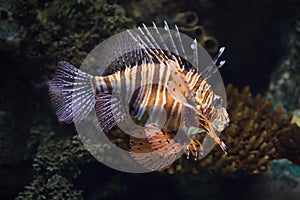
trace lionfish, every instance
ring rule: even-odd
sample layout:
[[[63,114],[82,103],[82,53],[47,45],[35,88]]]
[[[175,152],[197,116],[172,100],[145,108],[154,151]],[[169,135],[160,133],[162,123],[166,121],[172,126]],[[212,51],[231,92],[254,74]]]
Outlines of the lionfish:
[[[180,152],[185,151],[187,158],[192,157],[196,160],[203,154],[204,149],[201,143],[195,136],[200,133],[205,133],[219,145],[227,155],[227,147],[216,133],[220,133],[229,124],[229,118],[226,110],[222,104],[222,98],[214,93],[207,81],[208,75],[204,76],[193,67],[187,67],[191,65],[184,57],[179,56],[175,43],[166,21],[164,27],[169,41],[173,46],[176,52],[171,52],[168,48],[156,25],[153,23],[154,34],[143,24],[143,28],[138,28],[140,35],[136,35],[128,29],[127,31],[134,43],[141,47],[126,53],[116,52],[116,65],[121,68],[110,75],[96,76],[83,72],[65,61],[59,62],[55,75],[50,84],[49,89],[50,96],[55,108],[59,120],[68,123],[81,121],[87,117],[91,110],[95,108],[98,125],[103,131],[107,132],[130,116],[138,124],[144,129],[133,131],[130,137],[130,151],[133,157],[141,164],[148,168],[155,169],[167,168],[172,163]],[[180,42],[178,48],[183,48],[178,28],[174,26],[177,33],[176,39]],[[222,47],[213,62],[216,64],[224,49]],[[217,67],[221,67],[225,61],[220,61]],[[194,56],[197,56],[197,48],[194,48]],[[183,137],[175,137],[178,133]],[[194,40],[194,46],[198,41]],[[212,72],[208,65],[208,71]],[[120,95],[112,95],[116,92]],[[130,112],[125,112],[126,108]]]

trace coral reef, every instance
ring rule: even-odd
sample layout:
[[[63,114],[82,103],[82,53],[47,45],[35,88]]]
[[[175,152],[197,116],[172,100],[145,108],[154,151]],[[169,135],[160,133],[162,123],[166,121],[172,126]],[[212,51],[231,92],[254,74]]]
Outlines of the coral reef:
[[[249,195],[251,195],[251,190],[256,192],[259,199],[273,199],[288,199],[295,200],[299,198],[300,192],[300,167],[292,164],[291,162],[285,159],[278,160],[274,160],[272,163],[272,167],[267,172],[262,174],[262,175],[256,183],[250,187]],[[253,199],[255,198],[250,198]]]
[[[214,148],[210,154],[203,159],[196,162],[191,160],[187,160],[184,156],[174,163],[171,168],[164,171],[170,174],[188,172],[197,174],[204,170],[209,172],[226,176],[234,176],[260,173],[270,168],[273,160],[280,158],[288,158],[299,165],[299,147],[295,144],[299,143],[300,133],[298,127],[290,124],[290,119],[285,117],[282,110],[272,111],[271,102],[263,98],[259,95],[253,98],[247,86],[241,93],[230,84],[226,89],[228,96],[228,108],[231,119],[231,125],[224,132],[221,136],[222,138],[230,148],[229,155],[225,155],[218,148]],[[33,162],[35,173],[34,180],[27,186],[23,192],[19,193],[19,198],[40,197],[54,198],[63,195],[75,195],[74,198],[80,199],[82,191],[77,190],[73,188],[72,182],[80,174],[79,165],[91,162],[96,162],[86,150],[79,139],[79,136],[74,136],[70,139],[53,138],[53,134],[49,133],[47,138],[33,134],[29,141],[37,141],[33,138],[42,138],[36,142],[32,143],[39,143],[36,155]],[[125,141],[120,138],[114,136],[112,140]],[[101,149],[101,146],[94,145],[94,149]],[[66,184],[66,187],[61,187],[62,182]],[[112,134],[115,136],[119,134]]]
[[[171,25],[177,24],[180,30],[197,39],[212,54],[216,52],[219,46],[218,41],[213,37],[199,14],[189,8],[184,9],[185,5],[184,1],[140,1],[120,2],[126,9],[132,11],[127,13],[122,7],[108,0],[94,0],[62,1],[56,0],[49,2],[31,0],[27,1],[21,0],[17,4],[13,14],[6,8],[3,16],[7,18],[4,23],[12,29],[0,27],[10,31],[5,33],[1,30],[0,46],[12,38],[13,44],[21,45],[21,48],[31,62],[39,64],[30,66],[31,71],[45,70],[45,66],[53,68],[58,60],[67,60],[78,67],[89,51],[104,39],[125,29],[135,27],[132,17],[139,23],[144,21],[148,26],[153,20],[159,23],[164,19],[168,20]],[[225,156],[217,147],[205,158],[196,162],[188,160],[184,156],[173,164],[166,172],[170,174],[180,174],[184,172],[192,172],[191,181],[201,180],[200,176],[202,169],[212,173],[230,176],[257,174],[269,169],[274,159],[287,158],[295,163],[300,164],[300,148],[296,145],[300,143],[299,128],[290,123],[292,117],[285,117],[283,110],[272,111],[270,102],[260,96],[252,97],[248,87],[241,93],[230,84],[227,88],[228,100],[228,108],[231,119],[230,126],[222,133],[221,137],[230,148],[229,156]],[[24,191],[19,193],[18,199],[83,199],[83,193],[82,188],[77,189],[74,183],[80,173],[80,166],[92,162],[97,163],[86,150],[77,136],[71,138],[59,137],[47,128],[39,127],[41,131],[31,132],[28,140],[27,155],[33,159],[34,176],[31,183],[24,187]],[[300,85],[290,80],[298,80],[299,47],[298,42],[288,57],[294,59],[287,62],[289,75],[278,73],[280,77],[275,76],[274,80],[284,80],[282,84],[273,88],[272,91],[288,91],[289,97],[293,98],[297,96],[291,88]],[[103,198],[109,198],[110,194],[116,191],[122,195],[127,192],[120,186],[112,187],[114,180],[107,182],[100,190]],[[128,148],[126,140],[115,130],[111,139],[125,149]],[[286,94],[281,93],[278,98],[282,102]],[[290,102],[282,104],[289,111]],[[8,159],[1,158],[1,162],[12,162]],[[293,99],[293,107],[300,105]],[[15,23],[14,19],[18,20],[18,24],[13,25],[9,23]],[[206,181],[198,186],[207,185]],[[210,191],[216,190],[214,185]],[[104,147],[94,145],[99,149]],[[218,188],[222,187],[217,184]]]
[[[121,31],[128,28],[133,27],[133,23],[131,19],[125,17],[125,13],[124,9],[116,4],[109,3],[105,0],[71,1],[62,1],[56,0],[42,4],[35,1],[18,1],[17,7],[14,12],[19,22],[26,30],[26,38],[23,42],[23,45],[30,53],[29,57],[37,59],[45,59],[52,64],[56,64],[56,61],[63,60],[67,60],[76,66],[79,66],[87,54],[91,50],[104,39]]]
[[[229,148],[229,155],[225,155],[216,147],[204,158],[195,163],[192,161],[185,161],[183,157],[168,170],[169,174],[178,171],[190,171],[196,174],[200,170],[204,169],[213,173],[217,173],[229,176],[234,176],[252,174],[257,174],[270,168],[272,160],[280,158],[287,158],[294,162],[299,164],[299,149],[300,135],[300,131],[298,127],[290,123],[290,118],[286,118],[281,108],[273,112],[271,102],[264,99],[260,94],[253,98],[247,86],[240,94],[232,85],[228,85],[226,89],[228,100],[228,109],[231,120],[230,126],[226,128],[221,137]]]
[[[293,124],[291,126],[290,122],[291,116],[289,118],[281,123],[280,126],[283,126],[283,128],[279,130],[276,134],[277,135],[274,139],[273,137],[272,140],[276,149],[276,151],[280,154],[282,158],[286,158],[298,165],[300,165],[300,150],[299,146],[300,138],[300,129],[297,125]]]
[[[13,14],[13,10],[12,1],[8,0],[1,0],[0,3],[0,50],[14,50],[18,47],[19,47],[20,38],[22,34],[23,31],[16,20],[14,19]]]
[[[143,0],[135,0],[128,2],[124,2],[122,5],[124,6],[126,10],[130,10],[131,12],[127,13],[138,23],[145,22],[152,22],[148,20],[152,20],[159,16],[159,15],[163,13],[166,15],[172,15],[172,14],[180,12],[180,11],[184,6],[185,8],[185,3],[182,1],[177,0],[173,1],[167,0],[155,0],[151,1]]]
[[[54,138],[53,134],[49,133],[43,136],[36,134],[32,134],[28,141],[32,145],[35,143],[39,143],[36,156],[34,157],[33,164],[34,172],[35,170],[34,178],[29,185],[25,186],[24,191],[19,193],[17,199],[82,199],[82,191],[74,189],[72,182],[78,175],[80,171],[78,167],[81,163],[88,163],[93,159],[85,149],[77,135],[70,139]],[[42,133],[45,134],[47,130]],[[38,137],[40,140],[36,141]]]
[[[46,178],[42,176],[37,176],[29,185],[25,187],[25,191],[21,192],[15,199],[19,200],[24,199],[74,199],[76,200],[83,199],[82,195],[82,191],[74,189],[73,188],[73,184],[66,178],[62,175],[58,174],[54,174],[54,175],[48,178]]]
[[[207,27],[208,27],[209,22],[202,19],[200,21],[200,17],[207,18],[208,17],[199,16],[199,12],[193,11],[192,6],[188,6],[182,1],[171,1],[167,0],[159,1],[153,0],[155,1],[140,0],[142,1],[130,1],[128,4],[127,2],[122,4],[126,10],[132,10],[128,14],[138,23],[136,24],[144,23],[148,25],[155,21],[159,26],[162,25],[164,20],[168,21],[169,25],[172,26],[177,25],[180,31],[188,35],[193,38],[196,38],[197,40],[207,51],[213,55],[218,51],[219,47],[219,43],[217,39],[211,34]],[[203,2],[199,1],[200,6],[203,10],[207,6],[208,6],[207,2]],[[143,9],[148,8],[150,9]]]
[[[279,125],[284,118],[283,113],[279,110],[274,113],[271,112],[271,102],[264,99],[259,95],[254,98],[252,97],[248,87],[247,87],[240,93],[230,84],[226,89],[228,100],[228,109],[231,121],[231,123],[229,127],[225,129],[221,136],[229,147],[229,155],[226,156],[219,151],[213,151],[198,164],[210,171],[218,172],[224,174],[224,175],[237,174],[242,171],[255,174],[268,169],[271,165],[271,161],[279,156],[276,152],[276,150],[271,140],[272,137],[276,136],[275,133],[280,129]]]
[[[300,16],[299,19],[295,21],[294,26],[294,30],[290,34],[288,44],[288,52],[286,56],[281,63],[278,69],[272,74],[270,83],[269,88],[267,92],[267,98],[272,100],[275,108],[280,107],[284,109],[286,113],[292,112],[300,108]]]

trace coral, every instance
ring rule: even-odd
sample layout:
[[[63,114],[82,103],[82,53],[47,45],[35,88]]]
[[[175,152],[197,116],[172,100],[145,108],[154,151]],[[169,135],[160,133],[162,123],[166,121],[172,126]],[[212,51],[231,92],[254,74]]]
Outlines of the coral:
[[[288,176],[292,179],[298,179],[299,185],[300,183],[300,166],[294,164],[286,159],[281,159],[279,160],[275,160],[272,162],[272,166],[270,170],[271,173],[272,171],[273,176],[277,177],[282,175],[287,176]]]
[[[295,109],[297,110],[294,110],[292,114],[293,114],[293,116],[291,122],[292,124],[296,124],[299,128],[300,126],[300,109]]]
[[[289,33],[288,52],[286,56],[283,60],[278,69],[272,74],[270,83],[269,88],[266,95],[267,98],[272,100],[273,106],[274,108],[281,107],[284,109],[285,113],[290,114],[286,120],[281,122],[281,126],[286,127],[279,131],[278,136],[273,140],[275,146],[277,150],[283,157],[288,159],[299,165],[300,163],[300,151],[299,147],[300,137],[299,129],[300,125],[299,117],[300,97],[300,38],[300,19],[298,16],[298,20],[295,20],[293,32]],[[290,123],[294,124],[292,127]]]
[[[24,191],[19,193],[18,197],[16,197],[17,200],[26,199],[79,199],[83,199],[82,195],[82,191],[74,189],[73,190],[73,185],[67,178],[62,175],[56,174],[48,178],[43,177],[45,176],[36,176],[34,180],[27,186],[26,186]]]
[[[273,138],[273,142],[277,152],[281,155],[282,158],[286,158],[298,165],[300,165],[300,150],[299,146],[300,140],[300,129],[297,125],[293,124],[291,126],[290,122],[291,116],[286,120],[281,123],[281,126],[285,127],[279,130],[278,129],[277,137]]]
[[[201,17],[206,18],[210,18],[207,16],[205,17],[197,15],[203,12],[195,12],[192,4],[187,5],[182,2],[184,1],[171,1],[167,0],[159,1],[153,0],[155,1],[140,0],[142,1],[130,1],[128,4],[127,2],[122,4],[127,10],[132,10],[128,14],[138,23],[136,24],[144,23],[148,25],[155,21],[158,26],[163,25],[163,21],[166,20],[172,28],[175,25],[177,25],[180,31],[188,35],[193,38],[196,38],[199,43],[210,53],[213,55],[218,51],[219,47],[219,43],[217,39],[208,31],[207,21],[205,22]],[[197,5],[203,9],[207,6],[207,2],[199,2],[201,6]],[[150,9],[144,9],[145,7]],[[198,19],[201,18],[201,20]]]
[[[263,174],[262,178],[255,185],[252,189],[258,192],[258,194],[262,195],[266,198],[272,196],[272,199],[295,199],[295,200],[299,198],[300,190],[300,167],[292,164],[291,162],[285,159],[281,159],[279,160],[275,160],[272,162],[272,166],[269,171]]]
[[[35,158],[34,157],[33,166],[34,170],[40,174],[44,174],[45,175],[55,173],[61,173],[63,172],[72,178],[75,178],[80,172],[76,166],[82,162],[84,163],[88,162],[91,157],[89,153],[85,150],[78,137],[80,136],[75,136],[70,140],[66,141],[62,139],[52,139],[48,141],[41,143],[38,148],[38,151]]]
[[[231,119],[231,125],[222,133],[221,137],[228,146],[230,150],[227,156],[216,146],[206,157],[196,162],[191,160],[187,160],[184,155],[163,173],[176,174],[187,172],[199,175],[201,171],[208,171],[215,174],[220,174],[228,176],[237,176],[251,174],[258,174],[270,168],[273,160],[280,158],[287,158],[299,164],[299,149],[297,145],[299,142],[299,127],[290,124],[290,118],[286,118],[282,110],[272,111],[271,102],[263,98],[259,95],[253,98],[247,86],[241,93],[230,84],[226,89],[228,96],[228,108]],[[77,178],[80,173],[80,165],[96,161],[89,153],[82,144],[79,136],[74,136],[70,139],[53,137],[56,136],[46,128],[38,127],[31,133],[32,137],[29,138],[30,146],[34,146],[38,143],[37,152],[33,160],[33,165],[35,173],[33,181],[25,187],[24,191],[19,193],[18,199],[30,198],[39,199],[67,198],[78,199],[82,199],[82,191],[75,189],[72,183]],[[115,129],[111,138],[114,142],[119,141],[124,141],[118,146],[127,146],[125,138],[118,133]],[[113,184],[108,183],[102,189],[101,196],[105,199],[107,190],[115,190],[122,193],[127,191],[112,187]],[[91,141],[89,147],[95,149],[91,151],[99,151],[106,147],[95,144]],[[43,132],[43,136],[38,134]],[[48,130],[48,134],[44,134]]]
[[[10,50],[10,49],[18,47],[19,42],[19,38],[17,37],[20,37],[22,33],[22,29],[14,18],[13,15],[12,10],[13,10],[12,6],[13,2],[9,0],[0,0],[0,6],[1,4],[0,11],[0,50]]]
[[[276,71],[272,73],[270,84],[267,93],[267,98],[272,100],[275,108],[280,107],[284,109],[287,114],[295,110],[300,108],[300,19],[297,21],[296,19],[293,32],[289,33],[289,37],[288,52],[279,67]]]
[[[137,1],[138,0],[132,0],[134,1],[124,2],[123,5],[126,9],[132,11],[128,13],[137,23],[144,22],[150,22],[154,19],[160,14],[163,13],[169,15],[173,14],[174,13],[180,12],[180,8],[185,7],[185,3],[182,1],[157,0],[149,1],[145,0],[141,0]]]
[[[272,160],[278,157],[275,147],[270,139],[279,128],[276,124],[280,124],[284,118],[283,113],[279,110],[274,114],[270,112],[271,106],[271,102],[264,99],[259,95],[254,98],[253,99],[248,87],[245,88],[241,94],[230,84],[226,89],[228,100],[228,109],[231,121],[229,127],[225,129],[221,136],[229,148],[229,155],[227,156],[217,149],[215,149],[206,157],[200,161],[199,165],[210,171],[218,172],[224,174],[233,174],[238,173],[241,171],[249,172],[255,174],[268,169],[271,165]]]
[[[229,155],[226,155],[216,147],[205,157],[197,162],[186,161],[183,157],[166,172],[173,173],[177,171],[190,171],[197,174],[200,170],[204,169],[213,173],[217,173],[229,176],[237,176],[243,174],[257,174],[270,168],[272,160],[280,158],[287,158],[296,163],[299,163],[299,148],[296,144],[300,143],[300,132],[297,126],[291,125],[290,118],[285,118],[283,111],[279,109],[273,113],[271,102],[264,99],[260,94],[253,98],[247,86],[240,94],[232,85],[228,85],[226,89],[228,100],[228,109],[231,121],[230,126],[226,128],[221,137],[229,148]]]
[[[30,57],[37,59],[44,59],[52,64],[60,60],[67,60],[76,66],[79,66],[87,54],[91,50],[104,39],[125,29],[133,27],[133,21],[125,16],[125,11],[119,5],[109,3],[105,0],[69,1],[62,1],[56,0],[39,5],[37,1],[19,1],[14,12],[21,25],[25,26],[27,34],[23,42],[24,48],[28,49],[30,53]]]
[[[197,26],[189,27],[183,26],[179,26],[180,31],[181,31],[192,37],[197,39],[198,43],[202,45],[202,47],[206,49],[208,53],[212,54],[212,55],[216,53],[219,49],[219,43],[217,39],[209,34],[206,30],[205,26],[199,25],[195,25]]]
[[[53,134],[48,133],[48,136],[32,136],[29,140],[31,141],[33,137],[40,138],[36,156],[33,161],[33,166],[35,173],[34,178],[29,185],[25,186],[24,191],[19,193],[17,199],[82,199],[82,191],[74,189],[72,182],[78,175],[80,172],[78,166],[83,163],[88,163],[93,159],[85,149],[77,135],[70,139],[53,138]]]

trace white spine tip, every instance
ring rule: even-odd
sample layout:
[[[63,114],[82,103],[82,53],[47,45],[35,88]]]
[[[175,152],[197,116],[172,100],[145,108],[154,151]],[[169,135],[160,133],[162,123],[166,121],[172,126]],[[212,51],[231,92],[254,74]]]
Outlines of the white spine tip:
[[[221,47],[219,51],[221,54],[225,51],[225,47]]]
[[[219,66],[222,67],[226,62],[226,60],[223,60],[222,62],[221,60]]]
[[[169,29],[168,25],[166,21],[164,21],[164,28],[167,32]]]

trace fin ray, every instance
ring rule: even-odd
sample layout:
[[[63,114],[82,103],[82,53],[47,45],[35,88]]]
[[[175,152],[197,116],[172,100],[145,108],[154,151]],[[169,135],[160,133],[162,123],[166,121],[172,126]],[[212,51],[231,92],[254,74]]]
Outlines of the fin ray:
[[[89,113],[93,107],[95,103],[94,99],[95,95],[94,90],[92,84],[92,80],[93,76],[81,71],[70,64],[64,61],[60,61],[54,77],[51,81],[49,87],[49,92],[50,98],[54,106],[59,120],[67,123],[78,122],[86,118]]]
[[[122,103],[120,100],[108,93],[101,93],[97,96],[96,103],[96,107],[95,105],[97,119],[96,123],[98,128],[99,127],[105,132],[109,131],[111,129],[119,123],[125,120],[125,119],[128,115],[127,116],[126,108]]]
[[[137,142],[136,138],[131,137],[131,155],[142,165],[146,168],[153,171],[158,170],[162,170],[167,168],[181,155],[180,153],[183,149],[183,145],[174,141],[174,136],[167,131],[160,129],[155,123],[151,123],[146,125],[145,129],[145,133],[148,139],[141,142],[142,141]]]

